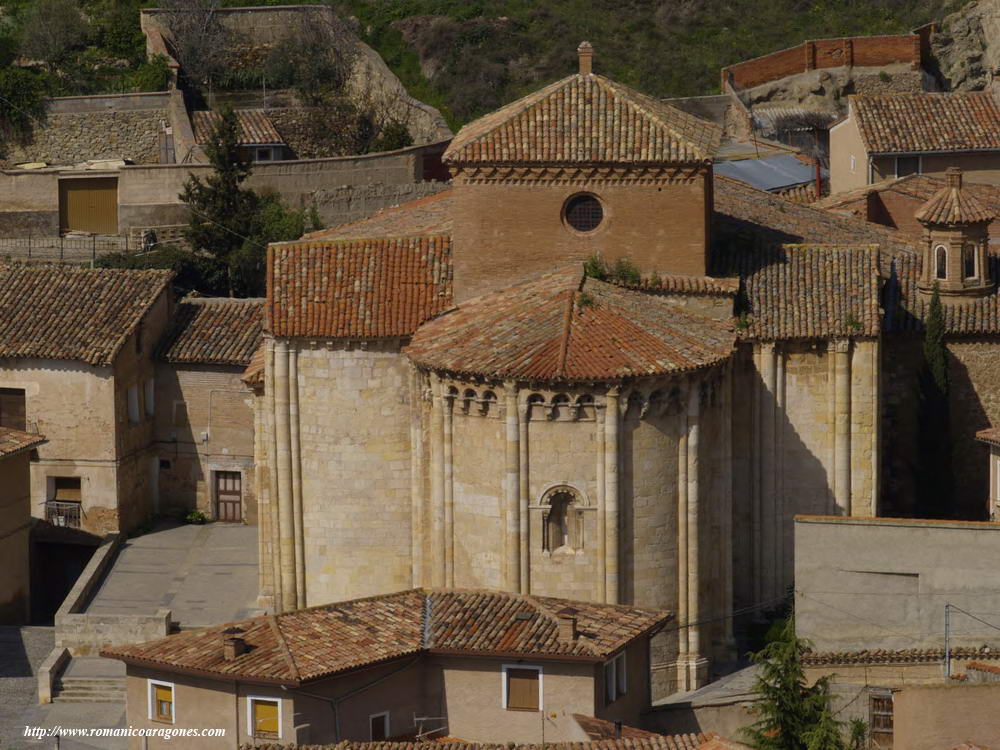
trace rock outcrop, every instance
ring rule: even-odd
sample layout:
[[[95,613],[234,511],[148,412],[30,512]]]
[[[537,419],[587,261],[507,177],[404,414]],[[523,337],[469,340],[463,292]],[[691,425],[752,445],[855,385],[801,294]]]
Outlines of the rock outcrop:
[[[937,60],[942,85],[948,90],[967,91],[980,90],[986,87],[991,79],[991,72],[1000,66],[1000,0],[978,0],[945,17],[939,30],[931,39],[933,53]]]

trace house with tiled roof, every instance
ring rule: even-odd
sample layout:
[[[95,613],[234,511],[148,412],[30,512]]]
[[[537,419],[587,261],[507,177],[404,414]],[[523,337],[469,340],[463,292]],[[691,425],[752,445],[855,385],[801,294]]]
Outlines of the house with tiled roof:
[[[451,735],[478,742],[548,742],[588,740],[574,713],[634,725],[649,702],[649,638],[669,623],[671,615],[663,611],[485,590],[418,589],[313,607],[183,632],[156,641],[104,648],[101,655],[126,662],[128,722],[134,727],[199,726],[207,722],[224,729],[235,742],[323,743],[373,741],[419,735],[419,740]],[[213,747],[214,739],[185,741],[188,747]]]
[[[288,146],[263,109],[236,109],[235,113],[238,126],[238,142],[243,156],[247,161],[256,162],[282,161],[293,157]],[[197,110],[191,112],[191,124],[195,141],[198,145],[203,146],[209,142],[221,121],[220,113],[209,110]]]
[[[211,520],[257,524],[254,458],[254,417],[251,388],[242,379],[262,341],[264,299],[205,298],[190,296],[176,303],[170,325],[156,348],[156,393],[155,437],[158,460],[158,492],[160,513],[168,514],[180,510],[200,510]]]
[[[172,301],[169,271],[141,271],[79,268],[69,266],[0,264],[0,426],[47,435],[31,464],[31,515],[54,526],[73,526],[94,534],[129,530],[149,516],[154,506],[154,489],[150,482],[158,459],[153,451],[154,379],[153,352],[169,318]]]
[[[914,174],[942,175],[948,167],[957,167],[966,172],[972,181],[1000,185],[1000,106],[996,90],[974,92],[885,94],[852,95],[848,97],[848,112],[845,118],[830,129],[830,177],[832,194]]]
[[[0,568],[5,572],[0,579],[0,624],[17,625],[29,623],[31,617],[30,596],[30,529],[31,525],[30,492],[30,464],[33,452],[45,442],[45,438],[37,434],[0,426],[0,524]]]

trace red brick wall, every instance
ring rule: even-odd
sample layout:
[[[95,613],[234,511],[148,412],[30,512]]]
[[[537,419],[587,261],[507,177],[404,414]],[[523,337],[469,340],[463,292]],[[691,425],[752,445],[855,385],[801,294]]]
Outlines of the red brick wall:
[[[463,184],[460,177],[456,182],[453,239],[455,300],[459,301],[522,281],[568,262],[581,262],[596,252],[609,261],[626,256],[647,275],[653,272],[705,275],[710,180],[703,173],[689,179],[657,184]],[[579,192],[590,192],[600,197],[605,209],[604,223],[594,232],[584,235],[569,230],[562,221],[562,209],[567,198]]]
[[[796,46],[721,69],[723,90],[729,75],[737,88],[749,88],[815,68],[828,68],[852,64],[856,66],[876,66],[897,63],[909,63],[914,67],[921,65],[921,36],[910,35],[843,38],[808,41]]]

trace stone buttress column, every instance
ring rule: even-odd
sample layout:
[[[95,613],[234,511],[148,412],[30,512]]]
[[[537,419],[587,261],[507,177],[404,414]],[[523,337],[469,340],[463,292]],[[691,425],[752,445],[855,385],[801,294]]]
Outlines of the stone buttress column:
[[[517,397],[518,393],[515,383],[507,381],[504,385],[505,407],[504,413],[505,423],[505,462],[504,495],[505,543],[504,586],[506,590],[516,592],[521,589],[521,528],[520,433]]]
[[[269,338],[265,352],[265,396],[267,407],[267,413],[264,421],[267,429],[267,440],[265,447],[267,453],[268,493],[270,525],[269,533],[270,559],[272,573],[273,611],[282,612],[281,590],[280,531],[277,456],[276,401],[275,395],[277,389],[275,370],[275,341]]]
[[[307,607],[305,576],[304,545],[304,519],[302,489],[298,370],[298,347],[290,346],[288,353],[289,411],[289,424],[291,451],[292,494],[294,522],[296,573],[296,595],[299,607]]]
[[[444,503],[445,585],[451,587],[455,587],[454,545],[455,541],[454,520],[454,485],[453,476],[454,472],[453,451],[453,411],[455,400],[448,387],[442,382],[441,386],[443,434],[443,487]]]
[[[424,446],[421,413],[423,401],[422,395],[423,385],[420,371],[411,365],[409,381],[410,415],[411,495],[411,586],[420,587],[424,585],[423,547],[423,532],[424,508],[425,504],[424,491]]]
[[[751,585],[752,602],[756,604],[765,600],[765,594],[763,570],[763,499],[761,495],[761,474],[762,466],[761,425],[764,408],[764,386],[755,380],[752,396],[751,433],[749,450],[750,456],[751,533],[750,537]],[[761,344],[754,344],[752,352],[754,369],[758,380],[762,379],[762,366],[763,352]]]
[[[605,556],[605,578],[606,582],[605,601],[611,604],[619,604],[619,540],[620,530],[619,507],[619,439],[621,416],[619,407],[620,387],[614,386],[607,391],[606,400],[604,460],[605,512],[605,535],[606,539]]]
[[[519,589],[522,594],[530,594],[530,528],[529,507],[530,503],[529,490],[529,463],[528,426],[529,407],[525,399],[519,399],[518,410],[519,447],[518,486],[520,513],[519,517],[520,561],[520,574]]]
[[[762,595],[764,599],[773,599],[779,595],[777,541],[780,534],[780,524],[776,504],[776,411],[777,383],[776,345],[772,342],[760,344],[761,386],[761,403],[759,433],[760,476],[761,532],[761,561]]]
[[[289,418],[289,363],[287,342],[278,340],[275,344],[274,355],[276,458],[278,486],[280,572],[281,580],[281,610],[287,612],[298,608],[296,579],[295,536],[294,531],[295,527],[293,501],[291,440]]]
[[[705,683],[707,676],[707,660],[702,656],[701,637],[701,583],[700,534],[701,534],[699,453],[700,447],[700,385],[693,384],[688,396],[687,417],[687,530],[688,605],[687,610],[688,631],[689,689],[696,689]]]
[[[680,693],[690,690],[689,659],[689,630],[687,626],[690,620],[688,610],[689,599],[688,594],[689,577],[688,572],[688,464],[688,428],[686,403],[682,402],[678,415],[677,480],[677,619],[678,626],[677,689]]]
[[[732,470],[733,464],[732,413],[733,363],[729,362],[726,366],[722,387],[722,406],[721,410],[722,428],[721,469],[723,473],[720,503],[721,520],[720,529],[721,543],[726,546],[722,558],[722,601],[724,620],[723,643],[727,660],[734,660],[737,656],[733,619],[734,585],[733,565],[734,541],[734,499]]]
[[[436,587],[445,586],[445,538],[444,451],[443,404],[440,379],[435,373],[431,373],[431,406],[429,442],[431,467],[430,486],[431,560],[431,584]]]
[[[607,552],[606,493],[605,472],[606,465],[605,458],[605,425],[607,408],[606,404],[602,406],[595,406],[595,441],[596,451],[597,503],[598,507],[597,522],[597,576],[598,584],[597,601],[607,602],[607,570],[606,566]]]
[[[831,344],[833,350],[835,383],[834,388],[834,408],[835,412],[834,435],[834,493],[838,515],[849,516],[851,513],[851,474],[850,470],[851,392],[850,339],[836,339]]]

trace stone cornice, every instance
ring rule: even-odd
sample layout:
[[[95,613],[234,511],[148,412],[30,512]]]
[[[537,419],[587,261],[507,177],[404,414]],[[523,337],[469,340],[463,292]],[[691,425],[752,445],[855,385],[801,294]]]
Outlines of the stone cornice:
[[[669,184],[690,182],[707,174],[707,165],[639,165],[635,166],[621,165],[546,165],[452,164],[453,180],[456,184],[543,184],[566,185],[589,184]]]

